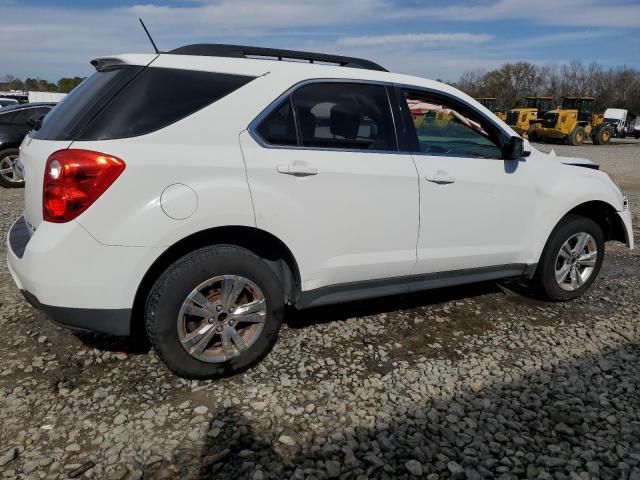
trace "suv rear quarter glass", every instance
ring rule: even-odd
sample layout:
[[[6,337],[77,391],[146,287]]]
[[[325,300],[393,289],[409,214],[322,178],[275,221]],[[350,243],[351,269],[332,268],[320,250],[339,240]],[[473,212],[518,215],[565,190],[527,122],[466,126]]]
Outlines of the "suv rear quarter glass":
[[[175,69],[149,67],[136,76],[96,117],[80,135],[79,140],[99,140],[131,137],[146,134],[167,126],[217,101],[251,81],[255,77]]]
[[[133,137],[146,134],[170,125],[211,104],[251,81],[255,77],[165,68],[120,66],[98,71],[86,80],[48,116],[41,130],[36,133],[35,138],[51,140],[101,140]]]

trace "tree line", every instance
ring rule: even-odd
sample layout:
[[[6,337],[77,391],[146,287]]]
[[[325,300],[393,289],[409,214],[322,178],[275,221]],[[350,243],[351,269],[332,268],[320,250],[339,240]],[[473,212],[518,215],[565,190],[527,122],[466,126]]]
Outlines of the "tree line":
[[[12,75],[6,75],[1,83],[2,83],[5,89],[12,90],[34,91],[51,92],[68,93],[74,88],[85,78],[82,77],[66,77],[60,78],[57,82],[53,83],[41,78],[27,78],[23,80]]]
[[[501,108],[509,109],[521,106],[523,98],[527,96],[546,96],[553,97],[558,105],[564,96],[591,96],[595,98],[595,109],[600,112],[607,108],[625,108],[640,115],[640,71],[626,66],[605,69],[597,63],[584,64],[578,61],[563,65],[536,65],[526,62],[505,63],[499,68],[488,71],[466,71],[454,85],[474,97],[496,97]]]

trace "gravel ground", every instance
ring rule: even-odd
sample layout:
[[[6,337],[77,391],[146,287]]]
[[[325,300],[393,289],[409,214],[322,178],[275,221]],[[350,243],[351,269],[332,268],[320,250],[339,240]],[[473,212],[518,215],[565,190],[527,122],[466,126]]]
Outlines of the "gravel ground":
[[[167,479],[172,478],[324,479],[413,478],[441,479],[520,478],[588,480],[592,478],[640,480],[640,254],[610,243],[599,280],[585,297],[567,304],[544,303],[518,294],[518,285],[490,283],[290,314],[275,350],[261,364],[244,375],[217,382],[184,381],[170,374],[142,342],[88,334],[74,334],[56,327],[23,301],[3,264],[0,268],[0,474],[7,478]],[[611,146],[554,147],[558,154],[593,158],[626,189],[632,205],[638,239],[640,220],[640,142],[616,142]],[[2,236],[22,208],[22,191],[0,190]]]

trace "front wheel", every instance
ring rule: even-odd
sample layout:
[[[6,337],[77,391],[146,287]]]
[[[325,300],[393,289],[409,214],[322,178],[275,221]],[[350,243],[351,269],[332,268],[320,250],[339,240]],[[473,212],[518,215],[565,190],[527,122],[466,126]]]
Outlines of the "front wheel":
[[[575,215],[568,215],[555,228],[547,242],[538,266],[535,281],[542,292],[549,300],[564,301],[579,297],[591,286],[598,274],[604,257],[604,237],[601,227],[591,219]]]
[[[17,161],[19,154],[19,150],[15,148],[11,148],[0,152],[0,185],[1,185],[7,188],[18,188],[24,186],[24,181],[18,174],[16,170],[15,163]]]
[[[233,375],[245,370],[265,357],[275,344],[283,317],[284,299],[279,280],[273,271],[262,259],[246,249],[229,245],[221,245],[198,249],[177,260],[159,277],[148,296],[145,311],[145,323],[148,336],[158,355],[173,372],[183,377],[195,379],[210,379]]]
[[[577,146],[581,145],[584,141],[585,137],[585,129],[581,126],[576,126],[572,132],[569,136],[569,143],[574,146]]]

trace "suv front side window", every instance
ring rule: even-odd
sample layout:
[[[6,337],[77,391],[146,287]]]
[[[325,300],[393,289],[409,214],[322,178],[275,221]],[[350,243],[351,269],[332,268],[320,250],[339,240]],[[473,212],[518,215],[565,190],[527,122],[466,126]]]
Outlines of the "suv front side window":
[[[404,90],[404,96],[411,118],[414,129],[409,128],[409,133],[413,138],[414,150],[431,155],[442,156],[482,158],[502,158],[502,152],[488,125],[481,117],[442,96],[423,92]]]

